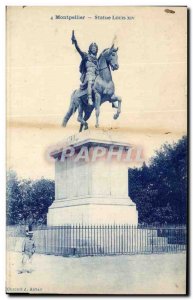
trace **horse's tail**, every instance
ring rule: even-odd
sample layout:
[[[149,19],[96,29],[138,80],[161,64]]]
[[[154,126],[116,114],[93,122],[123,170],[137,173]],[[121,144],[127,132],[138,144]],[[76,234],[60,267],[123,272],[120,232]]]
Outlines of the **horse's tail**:
[[[74,94],[75,94],[76,90],[75,90],[72,95],[71,97],[72,101],[73,110],[72,114],[76,114],[75,113],[78,107],[78,100],[73,98]]]
[[[69,108],[63,120],[62,126],[65,127],[66,127],[67,123],[72,115],[76,112],[78,106],[76,102],[77,102],[75,98],[74,99],[74,95],[76,91],[76,90],[72,93],[71,98],[71,100]]]

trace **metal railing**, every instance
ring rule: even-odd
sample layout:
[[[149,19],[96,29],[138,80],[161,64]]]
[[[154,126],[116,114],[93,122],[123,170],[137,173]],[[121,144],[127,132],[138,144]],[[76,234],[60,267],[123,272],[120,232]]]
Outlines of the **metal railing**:
[[[36,252],[40,253],[67,256],[74,255],[78,256],[97,255],[137,254],[160,253],[166,252],[170,253],[182,251],[186,250],[186,227],[181,225],[165,226],[150,226],[112,225],[65,225],[63,226],[57,226],[49,227],[45,226],[33,228],[34,235],[34,239],[36,246]],[[7,249],[12,250],[19,251],[20,245],[25,235],[25,226],[19,228],[17,225],[14,232],[14,227],[10,228],[8,226],[7,235]]]

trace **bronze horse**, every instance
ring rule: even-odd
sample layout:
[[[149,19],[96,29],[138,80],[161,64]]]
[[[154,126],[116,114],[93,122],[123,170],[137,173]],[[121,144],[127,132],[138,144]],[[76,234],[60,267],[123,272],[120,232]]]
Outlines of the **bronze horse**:
[[[93,110],[95,108],[96,119],[96,123],[95,127],[99,127],[99,123],[100,105],[106,101],[112,102],[112,107],[116,108],[116,112],[114,115],[114,119],[118,118],[121,111],[121,98],[115,94],[115,87],[112,79],[111,70],[118,70],[119,66],[118,61],[118,56],[117,54],[118,48],[115,49],[113,44],[113,46],[104,50],[100,55],[98,59],[99,67],[99,74],[96,78],[95,82],[93,86],[93,105],[88,105],[87,94],[87,89],[83,90],[79,89],[75,90],[72,95],[70,105],[68,111],[64,117],[62,125],[65,127],[68,121],[72,115],[78,108],[78,116],[77,120],[81,123],[80,127],[80,131],[88,129],[88,125],[87,121],[90,117]]]

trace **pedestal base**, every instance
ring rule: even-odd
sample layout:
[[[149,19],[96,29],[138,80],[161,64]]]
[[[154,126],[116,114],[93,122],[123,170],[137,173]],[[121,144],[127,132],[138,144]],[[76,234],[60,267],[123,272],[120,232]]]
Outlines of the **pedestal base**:
[[[75,204],[77,200],[62,201],[64,200],[55,201],[49,209],[47,217],[47,222],[48,226],[56,226],[68,224],[82,224],[86,225],[97,224],[103,225],[122,224],[120,225],[127,224],[137,225],[138,221],[138,213],[136,209],[136,206],[129,198],[125,199],[108,199],[100,198],[102,199],[91,198],[86,199],[82,199],[82,202],[79,198],[79,204]]]

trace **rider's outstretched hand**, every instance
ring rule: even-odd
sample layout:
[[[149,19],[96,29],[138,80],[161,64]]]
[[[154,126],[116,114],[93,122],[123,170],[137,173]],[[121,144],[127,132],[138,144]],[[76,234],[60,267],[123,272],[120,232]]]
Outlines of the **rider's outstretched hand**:
[[[73,44],[77,42],[74,34],[74,29],[72,32],[72,38],[71,36],[72,44]]]

